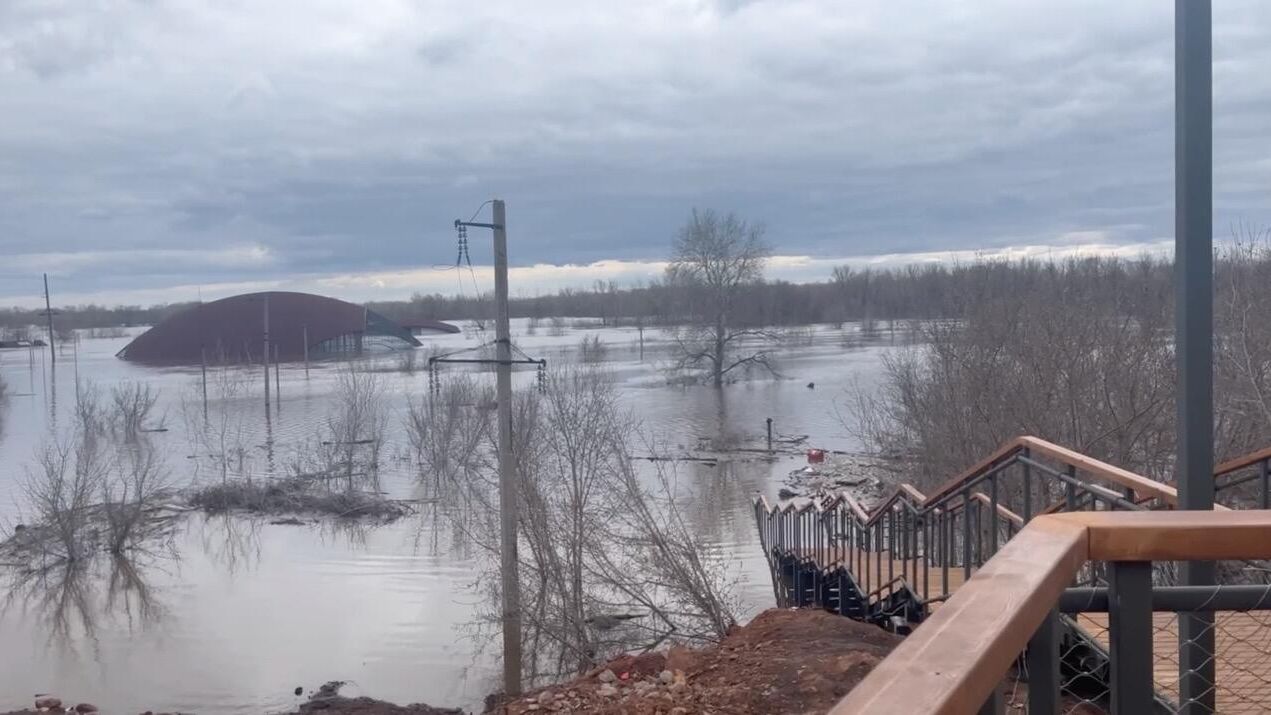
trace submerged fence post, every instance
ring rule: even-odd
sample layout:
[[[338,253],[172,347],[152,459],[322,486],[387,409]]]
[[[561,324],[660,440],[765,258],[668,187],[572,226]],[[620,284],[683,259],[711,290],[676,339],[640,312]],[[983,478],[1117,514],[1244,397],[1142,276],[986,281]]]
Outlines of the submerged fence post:
[[[281,400],[280,385],[279,349],[277,344],[273,345],[274,353],[273,357],[274,361],[274,377],[275,399],[276,407],[280,407]]]
[[[201,346],[200,351],[201,373],[202,402],[203,406],[203,411],[205,422],[208,420],[208,404],[207,381],[207,365],[206,361],[205,348]]]
[[[766,418],[767,442],[767,449],[770,453],[772,450],[772,431],[773,419],[770,417]]]
[[[269,316],[269,297],[267,293],[263,296],[263,347],[262,362],[264,369],[264,390],[265,404],[268,409],[270,403],[270,373],[269,369],[270,353]]]
[[[309,376],[309,343],[307,329],[307,324],[302,326],[303,353],[305,376],[307,380]]]

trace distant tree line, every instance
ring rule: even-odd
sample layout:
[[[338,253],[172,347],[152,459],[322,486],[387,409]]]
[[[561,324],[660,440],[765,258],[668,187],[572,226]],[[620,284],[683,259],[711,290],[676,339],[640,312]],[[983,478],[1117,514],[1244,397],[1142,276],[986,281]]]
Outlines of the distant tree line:
[[[730,311],[736,326],[790,326],[806,324],[960,318],[981,297],[988,294],[1023,295],[1043,277],[1067,283],[1088,292],[1166,302],[1172,301],[1171,266],[1167,261],[1147,258],[1132,260],[1092,257],[1054,261],[994,261],[920,264],[894,268],[836,266],[830,280],[798,283],[781,280],[754,280],[737,286]],[[551,294],[513,298],[510,307],[512,317],[533,318],[566,317],[595,319],[607,325],[677,326],[689,320],[694,312],[695,290],[668,277],[629,287],[599,281],[589,289],[566,288]],[[408,300],[369,302],[367,307],[400,322],[422,319],[461,320],[493,319],[491,296],[453,296],[417,293]],[[58,307],[57,328],[77,329],[153,324],[196,303],[157,304],[149,307],[85,305]],[[45,323],[42,309],[0,308],[0,328],[15,330]]]

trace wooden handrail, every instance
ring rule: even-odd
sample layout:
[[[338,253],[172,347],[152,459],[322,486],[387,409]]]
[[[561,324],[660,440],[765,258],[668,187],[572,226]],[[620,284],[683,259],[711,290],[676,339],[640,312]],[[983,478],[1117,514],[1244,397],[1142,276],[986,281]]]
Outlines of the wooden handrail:
[[[1235,472],[1263,461],[1271,459],[1271,447],[1255,451],[1255,452],[1220,463],[1215,469],[1215,477],[1223,476]]]
[[[830,711],[832,715],[937,713],[952,714],[977,712],[1085,561],[1271,559],[1271,511],[1074,512],[1036,517],[1012,539]]]
[[[1155,498],[1174,508],[1178,503],[1177,489],[1169,485],[1032,436],[1020,436],[999,447],[993,454],[960,473],[927,496],[908,483],[899,484],[889,496],[870,510],[865,509],[845,492],[841,492],[828,502],[812,499],[797,506],[793,503],[777,507],[775,511],[786,513],[814,510],[827,511],[836,500],[845,502],[856,518],[864,524],[872,524],[882,517],[898,500],[905,498],[920,507],[927,507],[935,502],[961,490],[966,484],[1003,461],[1026,449],[1033,455],[1046,457],[1073,466],[1107,481],[1132,490],[1139,501]],[[1215,476],[1221,476],[1271,458],[1271,447],[1220,464],[1215,470]],[[765,511],[774,512],[773,508],[764,496],[759,496]],[[1092,485],[1105,491],[1106,496],[1123,496],[1098,485]],[[1215,510],[1226,510],[1224,506],[1215,506]]]

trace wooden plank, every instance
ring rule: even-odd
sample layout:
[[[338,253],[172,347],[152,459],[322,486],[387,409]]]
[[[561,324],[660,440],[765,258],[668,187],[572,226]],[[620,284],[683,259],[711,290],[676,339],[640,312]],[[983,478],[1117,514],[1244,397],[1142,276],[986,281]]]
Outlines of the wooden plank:
[[[1218,465],[1215,469],[1215,476],[1223,476],[1256,464],[1265,460],[1271,459],[1271,446],[1234,459],[1226,461]]]
[[[1271,559],[1271,510],[1233,510],[1229,511],[1107,512],[1070,512],[1047,517],[1082,525],[1089,530],[1089,559],[1096,561],[1207,561],[1229,559]]]
[[[1133,489],[1140,496],[1153,496],[1172,506],[1177,506],[1177,490],[1163,483],[1106,463],[1075,451],[1031,436],[1026,436],[1018,439],[1019,446],[1029,448],[1033,454],[1046,456],[1063,463],[1074,466],[1083,471],[1119,485]]]
[[[1086,529],[1081,525],[1042,516],[1034,521],[1010,541],[939,609],[883,661],[831,711],[832,715],[864,714],[963,713],[975,712],[992,691],[1086,558]]]
[[[1271,613],[1219,612],[1215,614],[1215,660],[1216,678],[1215,691],[1217,710],[1223,713],[1266,713],[1271,699]],[[1153,618],[1153,638],[1154,680],[1157,691],[1177,703],[1179,676],[1177,618],[1175,613],[1154,613]],[[1075,620],[1079,627],[1105,648],[1109,647],[1107,613],[1078,614]]]

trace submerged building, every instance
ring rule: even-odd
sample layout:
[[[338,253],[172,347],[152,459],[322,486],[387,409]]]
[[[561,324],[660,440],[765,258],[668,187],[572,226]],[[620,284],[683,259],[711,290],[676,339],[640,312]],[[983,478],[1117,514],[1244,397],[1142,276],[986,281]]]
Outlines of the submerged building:
[[[417,347],[420,343],[409,330],[362,306],[329,297],[295,292],[261,292],[235,296],[199,305],[169,317],[136,338],[118,353],[117,357],[130,361],[153,364],[236,364],[260,362],[267,351],[270,359],[286,362]],[[429,325],[436,332],[458,332],[458,327],[433,320]]]

